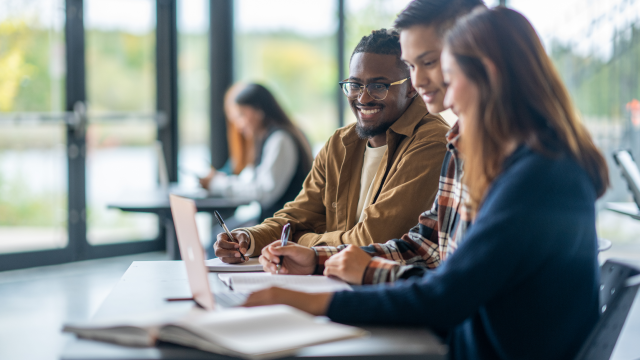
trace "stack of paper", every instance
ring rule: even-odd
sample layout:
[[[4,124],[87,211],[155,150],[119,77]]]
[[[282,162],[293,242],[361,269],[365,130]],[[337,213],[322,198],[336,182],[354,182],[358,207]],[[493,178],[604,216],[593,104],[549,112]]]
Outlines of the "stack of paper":
[[[263,266],[259,262],[257,257],[255,258],[249,258],[249,260],[243,263],[231,264],[226,263],[222,262],[219,258],[210,259],[205,261],[205,264],[210,271],[215,272],[263,272]]]
[[[224,273],[217,276],[235,292],[250,293],[270,287],[279,287],[297,291],[312,293],[329,292],[333,292],[345,290],[352,290],[351,286],[345,282],[340,280],[318,275],[278,275],[267,273]]]

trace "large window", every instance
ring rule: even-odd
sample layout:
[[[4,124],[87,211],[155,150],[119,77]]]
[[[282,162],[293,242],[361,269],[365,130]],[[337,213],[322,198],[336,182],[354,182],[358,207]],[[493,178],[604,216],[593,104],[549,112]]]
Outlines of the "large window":
[[[155,61],[155,0],[85,0],[86,69],[87,97],[89,116],[89,125],[87,132],[87,240],[94,245],[130,241],[155,239],[158,234],[158,220],[156,215],[128,213],[106,208],[109,203],[151,193],[158,188],[158,160],[154,145],[157,135],[157,124],[153,116],[156,104]]]
[[[209,0],[179,0],[177,4],[178,34],[179,128],[178,178],[181,188],[199,188],[198,176],[206,176],[211,166],[209,146],[210,123],[209,110],[210,83],[209,64]],[[196,213],[196,219],[201,240],[206,243],[210,242],[212,218],[210,213]]]
[[[0,2],[0,217],[0,253],[9,253],[61,248],[67,245],[67,171],[64,116],[60,113],[64,106],[64,5],[62,0],[8,0]]]
[[[397,15],[412,1],[410,0],[347,0],[345,3],[346,7],[345,12],[346,36],[346,51],[347,61],[353,50],[363,36],[369,35],[374,30],[383,28],[388,29],[392,28],[393,24]]]
[[[337,49],[335,33],[337,29],[337,12],[336,1],[260,0],[235,0],[234,4],[235,22],[235,79],[246,82],[260,82],[269,88],[291,117],[305,133],[316,150],[323,145],[339,125],[335,100],[337,85],[336,57]]]
[[[372,31],[384,28],[389,29],[393,27],[393,23],[398,13],[404,9],[411,0],[345,0],[345,67],[345,77],[349,77],[349,62],[352,52],[363,37],[369,35]],[[344,113],[345,124],[355,122],[356,118],[349,107],[345,105],[345,115]]]
[[[179,132],[180,136],[179,159],[179,181],[186,186],[198,186],[196,175],[205,176],[210,167],[209,140],[209,83],[210,79],[209,68],[209,45],[208,41],[209,21],[209,2],[204,0],[179,0],[178,5],[178,64],[179,86]]]
[[[605,254],[640,257],[640,222],[629,217],[604,210],[605,203],[612,201],[631,201],[631,196],[611,156],[613,150],[627,148],[633,151],[636,161],[640,160],[640,56],[640,36],[639,27],[640,3],[622,0],[585,2],[578,0],[555,1],[551,0],[539,0],[534,2],[525,0],[509,0],[506,5],[523,13],[531,22],[538,32],[572,96],[573,100],[580,112],[596,143],[608,160],[612,187],[598,203],[598,234],[613,241],[614,247]]]

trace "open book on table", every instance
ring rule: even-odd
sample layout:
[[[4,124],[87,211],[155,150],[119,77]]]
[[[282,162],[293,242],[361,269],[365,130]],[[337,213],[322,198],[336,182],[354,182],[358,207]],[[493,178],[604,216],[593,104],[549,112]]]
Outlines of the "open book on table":
[[[366,331],[358,328],[329,322],[324,318],[318,318],[288,306],[277,305],[251,308],[236,308],[223,311],[207,311],[195,309],[186,314],[168,313],[131,318],[124,322],[116,320],[98,321],[65,325],[63,331],[75,333],[78,337],[117,343],[130,346],[152,346],[159,340],[220,354],[250,359],[268,359],[293,355],[297,349],[312,345],[345,339],[366,336]]]

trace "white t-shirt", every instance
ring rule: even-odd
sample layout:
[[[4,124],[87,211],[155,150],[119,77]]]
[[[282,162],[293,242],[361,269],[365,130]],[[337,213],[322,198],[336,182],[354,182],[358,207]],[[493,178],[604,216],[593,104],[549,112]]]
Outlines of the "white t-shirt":
[[[380,163],[387,149],[387,145],[376,148],[372,148],[367,145],[365,151],[361,179],[361,183],[359,199],[357,209],[357,215],[359,218],[359,222],[363,222],[363,215],[364,205],[369,202],[373,191],[372,186]],[[242,229],[250,238],[250,245],[248,250],[245,255],[248,256],[252,256],[255,249],[255,243],[252,234]]]
[[[373,188],[372,189],[374,179],[381,161],[387,149],[387,145],[375,148],[371,147],[367,144],[364,156],[361,179],[359,199],[357,207],[357,215],[361,223],[364,219],[363,212],[365,205],[369,203],[372,196]]]

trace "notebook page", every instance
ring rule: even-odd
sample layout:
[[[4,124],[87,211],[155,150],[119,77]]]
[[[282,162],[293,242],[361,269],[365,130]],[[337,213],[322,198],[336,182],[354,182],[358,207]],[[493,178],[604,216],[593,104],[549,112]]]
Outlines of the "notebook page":
[[[225,274],[218,274],[220,280],[231,286],[234,291],[249,293],[275,286],[292,290],[311,293],[326,292],[332,292],[344,290],[351,290],[351,287],[345,282],[340,280],[318,275],[279,275],[267,273],[257,273],[253,274],[247,273],[229,273]]]
[[[207,313],[195,307],[187,310],[183,309],[166,309],[145,313],[120,317],[115,317],[104,319],[90,320],[73,323],[69,323],[64,325],[63,331],[74,333],[80,337],[109,342],[130,346],[151,346],[155,343],[156,339],[155,335],[162,326],[184,318],[196,317]]]
[[[248,308],[238,308],[216,312],[211,312],[201,316],[184,321],[177,322],[176,325],[198,335],[201,340],[197,346],[205,350],[250,358],[269,358],[292,354],[293,350],[310,345],[366,335],[365,331],[354,327],[337,324],[313,316],[290,307],[282,305]],[[221,351],[220,347],[224,347],[227,351]],[[210,347],[202,342],[209,342]]]
[[[249,260],[243,263],[234,264],[230,264],[222,262],[219,258],[210,259],[205,261],[205,264],[210,271],[217,272],[263,272],[263,266],[259,262],[259,258],[249,258]]]

